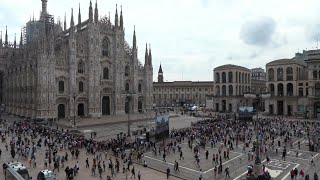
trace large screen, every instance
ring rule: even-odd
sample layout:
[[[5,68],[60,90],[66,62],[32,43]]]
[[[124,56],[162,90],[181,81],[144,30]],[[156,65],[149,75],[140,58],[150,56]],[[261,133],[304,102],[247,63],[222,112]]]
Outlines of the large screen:
[[[252,118],[253,114],[253,107],[249,107],[243,106],[245,107],[239,107],[239,119],[245,119]]]
[[[158,116],[157,114],[155,125],[156,123],[155,137],[157,142],[158,141],[169,137],[169,115],[167,114],[160,114]]]

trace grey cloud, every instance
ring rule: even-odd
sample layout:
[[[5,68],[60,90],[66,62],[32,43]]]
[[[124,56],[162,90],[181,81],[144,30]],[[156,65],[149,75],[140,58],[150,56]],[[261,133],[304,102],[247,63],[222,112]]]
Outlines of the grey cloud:
[[[249,21],[243,24],[240,33],[240,37],[244,42],[245,43],[249,45],[262,46],[268,45],[272,40],[272,35],[274,34],[276,26],[276,23],[272,18],[268,17],[262,17],[258,19],[253,21]]]
[[[256,58],[257,56],[258,58],[258,53],[254,52],[255,53],[250,54],[249,58],[252,59]]]
[[[307,37],[309,41],[319,41],[320,39],[320,24],[314,24],[316,25],[308,26],[306,27],[305,32]]]

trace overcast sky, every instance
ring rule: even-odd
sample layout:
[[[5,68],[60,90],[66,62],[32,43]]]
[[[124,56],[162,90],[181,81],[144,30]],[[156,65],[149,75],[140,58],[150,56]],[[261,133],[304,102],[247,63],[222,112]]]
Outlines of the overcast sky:
[[[292,58],[296,52],[317,47],[317,39],[320,39],[320,0],[314,0],[198,0],[98,0],[99,16],[104,16],[111,12],[111,18],[114,23],[115,4],[122,5],[123,10],[126,39],[132,45],[133,26],[136,26],[137,39],[140,61],[144,62],[144,55],[145,43],[151,43],[153,58],[154,80],[156,79],[160,61],[163,68],[165,81],[182,80],[191,80],[195,81],[212,80],[213,68],[225,64],[235,64],[250,68],[259,67],[265,68],[265,64],[270,61],[281,58]],[[14,33],[19,34],[21,29],[29,19],[33,12],[38,20],[41,8],[41,0],[0,0],[0,30],[4,32],[7,24],[10,42],[14,40]],[[77,23],[78,6],[80,2],[83,22],[88,16],[89,0],[48,0],[48,12],[57,19],[59,15],[63,19],[65,12],[67,13],[67,23],[69,27],[71,8],[74,8],[75,23]]]

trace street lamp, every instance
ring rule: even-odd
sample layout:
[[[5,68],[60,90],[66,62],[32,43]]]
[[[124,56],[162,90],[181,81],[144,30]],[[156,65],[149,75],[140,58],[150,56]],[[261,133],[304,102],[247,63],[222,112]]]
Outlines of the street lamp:
[[[254,142],[254,146],[256,155],[254,164],[253,169],[253,174],[257,176],[261,174],[261,161],[259,153],[260,147],[260,141],[262,141],[262,140],[261,136],[259,139],[259,132],[257,127],[256,138],[256,142]],[[269,93],[255,94],[257,93],[248,92],[250,93],[245,93],[244,96],[245,98],[252,99],[256,102],[256,111],[257,115],[256,120],[256,124],[258,127],[258,113],[260,109],[260,105],[263,99],[270,98],[271,95]]]
[[[77,96],[76,92],[74,92],[73,97],[74,102],[73,100],[74,106],[74,111],[73,124],[75,129],[76,127],[76,120],[75,119],[76,115],[76,111],[75,107],[76,101],[75,103]]]
[[[131,106],[130,108],[130,103],[132,99],[132,93],[128,91],[126,94],[126,100],[128,104],[128,110],[127,108],[128,112],[127,111],[128,115],[128,121],[127,126],[128,124],[127,136],[130,137],[131,136],[130,133],[130,112],[131,114],[130,110]]]

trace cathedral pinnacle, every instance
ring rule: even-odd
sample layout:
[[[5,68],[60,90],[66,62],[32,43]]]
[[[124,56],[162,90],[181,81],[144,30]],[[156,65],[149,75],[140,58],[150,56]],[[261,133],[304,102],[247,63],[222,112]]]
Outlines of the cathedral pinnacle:
[[[122,11],[122,7],[121,5],[120,18],[120,28],[123,29],[123,16]]]
[[[80,2],[79,4],[79,9],[78,20],[78,24],[80,27],[81,21],[81,15]]]
[[[22,30],[21,28],[21,34],[20,39],[19,48],[22,48],[23,44]]]
[[[2,31],[0,31],[1,32],[0,39],[0,47],[2,47]]]
[[[92,23],[93,21],[93,13],[92,4],[91,0],[90,0],[89,13],[89,23]]]
[[[145,65],[149,64],[148,63],[148,59],[149,55],[148,54],[148,50],[147,43],[146,43],[145,56]]]
[[[71,16],[70,27],[74,27],[74,23],[73,12],[73,8],[71,8]]]
[[[151,44],[149,44],[149,65],[152,65],[152,57],[151,48]]]
[[[96,0],[95,7],[95,9],[94,20],[97,25],[98,22],[98,9],[97,0]]]
[[[111,24],[111,21],[110,10],[109,13],[108,23]]]
[[[66,31],[66,13],[65,11],[64,24],[64,31]]]
[[[134,27],[133,40],[133,50],[136,50],[136,39],[135,26]]]
[[[7,25],[6,27],[5,40],[5,45],[7,48],[8,44],[8,38],[7,29]]]
[[[16,48],[16,34],[15,32],[14,41],[14,48]]]
[[[116,7],[115,20],[115,26],[118,27],[118,16],[117,5],[116,3]]]

